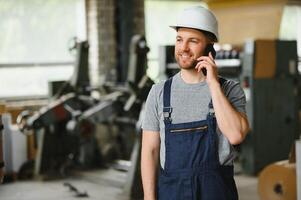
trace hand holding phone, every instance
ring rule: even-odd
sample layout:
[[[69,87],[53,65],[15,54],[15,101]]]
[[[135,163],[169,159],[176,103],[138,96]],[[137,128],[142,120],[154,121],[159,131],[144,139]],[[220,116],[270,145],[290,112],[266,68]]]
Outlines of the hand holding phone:
[[[216,54],[216,52],[213,46],[214,45],[210,43],[210,44],[207,45],[204,51],[204,56],[209,56],[209,52],[211,52],[212,57],[215,58]],[[205,77],[207,74],[207,70],[204,68],[201,69]]]

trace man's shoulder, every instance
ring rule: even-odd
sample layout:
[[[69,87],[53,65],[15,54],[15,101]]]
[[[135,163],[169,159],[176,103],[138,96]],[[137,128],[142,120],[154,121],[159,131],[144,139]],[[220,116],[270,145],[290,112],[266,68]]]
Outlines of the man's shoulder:
[[[157,92],[155,93],[161,93],[163,91],[165,83],[170,79],[172,79],[172,83],[177,85],[179,81],[178,78],[179,80],[179,73],[178,73],[174,75],[173,76],[168,78],[164,80],[161,80],[153,85],[153,89]]]
[[[172,79],[172,83],[178,85],[178,77],[177,77],[178,75],[177,74],[173,76],[164,80],[160,80],[160,81],[154,84],[153,85],[152,89],[152,93],[159,97],[161,97],[163,95],[164,87],[165,84],[167,80]]]
[[[239,81],[231,79],[225,79],[224,84],[223,82],[222,87],[226,96],[233,96],[233,95],[235,96],[242,93],[243,91],[243,90]]]
[[[155,91],[159,91],[163,89],[164,87],[165,81],[167,80],[162,80],[158,82],[153,85],[153,87]]]
[[[218,77],[220,78],[220,82],[223,88],[225,89],[235,87],[240,87],[240,82],[239,82],[235,80],[222,77]]]
[[[166,80],[162,80],[158,82],[153,84],[149,95],[152,96],[154,96],[159,97],[162,92],[163,92],[164,84]]]

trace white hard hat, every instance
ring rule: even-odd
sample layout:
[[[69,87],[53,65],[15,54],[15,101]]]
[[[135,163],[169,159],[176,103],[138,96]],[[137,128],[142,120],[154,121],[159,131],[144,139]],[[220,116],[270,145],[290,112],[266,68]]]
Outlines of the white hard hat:
[[[177,28],[183,27],[187,28],[191,28],[206,31],[212,33],[216,38],[215,42],[219,41],[218,40],[218,23],[216,18],[213,13],[209,10],[201,6],[193,6],[195,7],[190,7],[183,10],[178,16],[176,25],[169,26],[177,30]]]

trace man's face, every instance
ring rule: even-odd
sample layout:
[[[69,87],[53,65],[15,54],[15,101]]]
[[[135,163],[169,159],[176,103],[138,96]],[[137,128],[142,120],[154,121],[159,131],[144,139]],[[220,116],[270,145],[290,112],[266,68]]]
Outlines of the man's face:
[[[194,69],[196,63],[196,59],[203,55],[207,42],[206,36],[200,31],[194,29],[186,28],[179,28],[177,32],[175,47],[175,56],[176,60],[181,68],[182,69]]]

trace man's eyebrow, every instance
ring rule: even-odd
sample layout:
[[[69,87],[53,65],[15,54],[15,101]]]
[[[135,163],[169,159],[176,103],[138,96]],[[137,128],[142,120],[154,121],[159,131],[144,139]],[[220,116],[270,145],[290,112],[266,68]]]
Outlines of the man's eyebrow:
[[[196,37],[191,37],[188,39],[193,40],[198,40],[199,42],[200,39]]]
[[[196,37],[190,37],[186,39],[191,40],[196,40],[200,41],[200,39]],[[182,38],[182,36],[177,35],[176,38]]]

